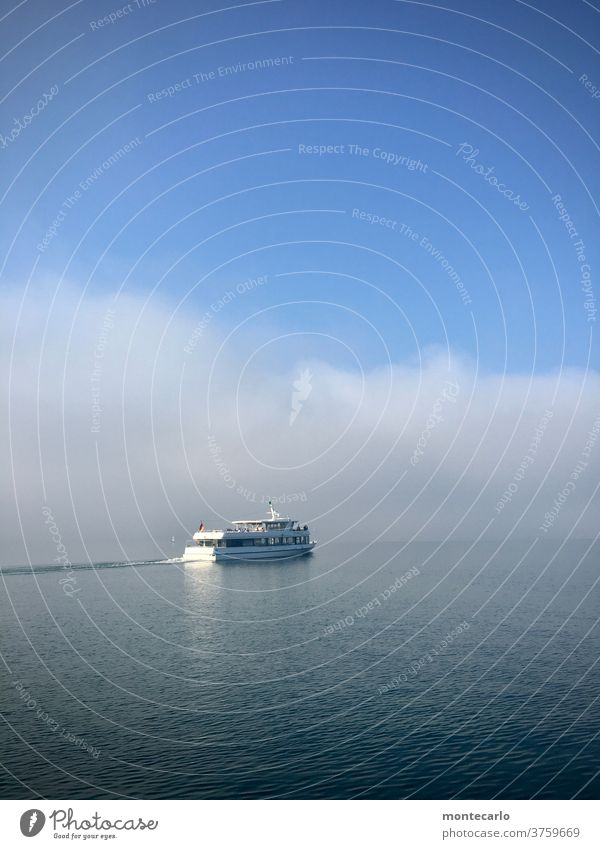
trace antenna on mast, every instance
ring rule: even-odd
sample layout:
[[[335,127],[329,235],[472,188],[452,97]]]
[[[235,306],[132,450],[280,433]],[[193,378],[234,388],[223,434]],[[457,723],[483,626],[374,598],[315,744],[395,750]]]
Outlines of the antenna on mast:
[[[272,501],[269,497],[268,505],[269,504],[270,511],[271,515],[270,516],[271,520],[277,519],[280,518],[280,514],[274,510],[273,506],[272,505]]]

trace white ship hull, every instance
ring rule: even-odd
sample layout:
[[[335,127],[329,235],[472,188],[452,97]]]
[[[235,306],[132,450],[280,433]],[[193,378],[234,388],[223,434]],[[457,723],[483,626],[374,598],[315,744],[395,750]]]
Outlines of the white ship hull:
[[[304,555],[311,552],[317,543],[311,542],[306,544],[297,544],[276,546],[252,547],[242,547],[235,549],[203,547],[194,545],[186,546],[183,556],[183,562],[194,562],[237,561],[287,559]]]

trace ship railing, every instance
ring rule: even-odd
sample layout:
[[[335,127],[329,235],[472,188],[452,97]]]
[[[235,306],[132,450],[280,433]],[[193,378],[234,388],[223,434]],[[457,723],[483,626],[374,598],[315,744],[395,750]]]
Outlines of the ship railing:
[[[213,545],[218,545],[219,540],[197,540],[192,538],[185,541],[185,547],[192,546],[198,546],[206,542],[210,542]]]

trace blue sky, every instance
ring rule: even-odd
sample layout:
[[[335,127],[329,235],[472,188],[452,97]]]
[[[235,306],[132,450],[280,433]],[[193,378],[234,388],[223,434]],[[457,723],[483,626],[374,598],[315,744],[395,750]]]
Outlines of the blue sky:
[[[136,137],[141,143],[97,179],[68,212],[39,260],[33,280],[63,275],[93,289],[119,288],[150,292],[190,313],[201,311],[232,284],[251,275],[290,275],[252,294],[253,312],[299,296],[303,329],[325,332],[335,319],[337,331],[357,339],[352,320],[312,301],[341,303],[374,321],[396,360],[414,357],[423,346],[440,345],[477,358],[483,369],[528,372],[587,364],[592,323],[587,320],[575,249],[551,199],[558,192],[583,241],[592,269],[597,267],[596,227],[598,102],[578,79],[583,74],[600,86],[599,54],[583,41],[598,17],[586,4],[541,3],[458,3],[454,14],[430,4],[397,2],[353,3],[272,2],[219,11],[216,3],[155,3],[141,9],[134,4],[111,24],[96,23],[126,5],[76,3],[4,57],[5,90],[14,88],[3,103],[3,134],[55,83],[59,92],[39,116],[2,150],[5,189],[17,169],[24,168],[4,200],[4,286],[28,278],[40,241],[74,190],[109,156]],[[529,206],[522,211],[472,168],[482,164]],[[289,64],[219,76],[218,68],[285,56]],[[4,21],[9,41],[22,39],[32,27],[17,11]],[[374,339],[360,335],[360,356],[369,366],[383,362]],[[219,319],[226,327],[245,317],[249,305],[240,298]],[[352,218],[353,208],[397,222],[395,230]],[[443,258],[456,270],[472,302],[466,305],[441,263]],[[297,310],[283,306],[273,319],[285,329],[294,329]],[[393,156],[420,159],[426,172],[393,164]],[[336,153],[299,154],[299,145],[331,145]],[[52,16],[44,5],[28,4],[41,24]],[[479,152],[469,163],[457,150],[462,142]],[[176,94],[156,99],[157,91],[188,81]],[[336,274],[357,276],[383,291],[374,298],[373,289]],[[402,223],[420,235],[416,242],[399,234]],[[437,261],[420,244],[423,238],[443,257]],[[214,71],[214,79],[195,81],[194,75]],[[366,156],[351,153],[351,144],[370,151]]]
[[[581,457],[587,434],[598,424],[597,308],[600,70],[597,10],[588,2],[378,2],[279,0],[241,4],[209,2],[26,2],[4,13],[0,123],[0,204],[0,301],[8,330],[0,340],[0,367],[10,389],[0,433],[12,475],[0,493],[0,506],[11,519],[5,549],[11,562],[52,558],[39,506],[50,503],[81,557],[138,556],[149,537],[159,546],[205,519],[248,513],[248,493],[304,493],[307,516],[347,533],[361,533],[360,517],[381,501],[376,519],[396,537],[494,534],[534,534]],[[597,529],[596,456],[552,531],[586,535]],[[553,413],[534,467],[502,516],[494,507],[516,472],[543,415]],[[448,379],[461,387],[427,440],[427,456],[415,468],[408,462]],[[292,384],[308,369],[312,391],[293,427],[289,425]],[[225,486],[207,441],[215,437],[236,487]],[[28,532],[38,539],[37,555],[21,547]]]

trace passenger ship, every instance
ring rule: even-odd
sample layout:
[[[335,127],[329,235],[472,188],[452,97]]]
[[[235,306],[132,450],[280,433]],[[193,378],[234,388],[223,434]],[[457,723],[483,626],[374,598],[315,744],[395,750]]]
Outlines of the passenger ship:
[[[270,513],[268,519],[248,520],[237,520],[232,523],[234,527],[221,530],[206,531],[202,523],[191,540],[186,544],[183,556],[183,561],[259,560],[294,557],[308,553],[315,547],[317,541],[311,540],[307,524],[302,525],[294,519],[279,516],[269,501]]]

